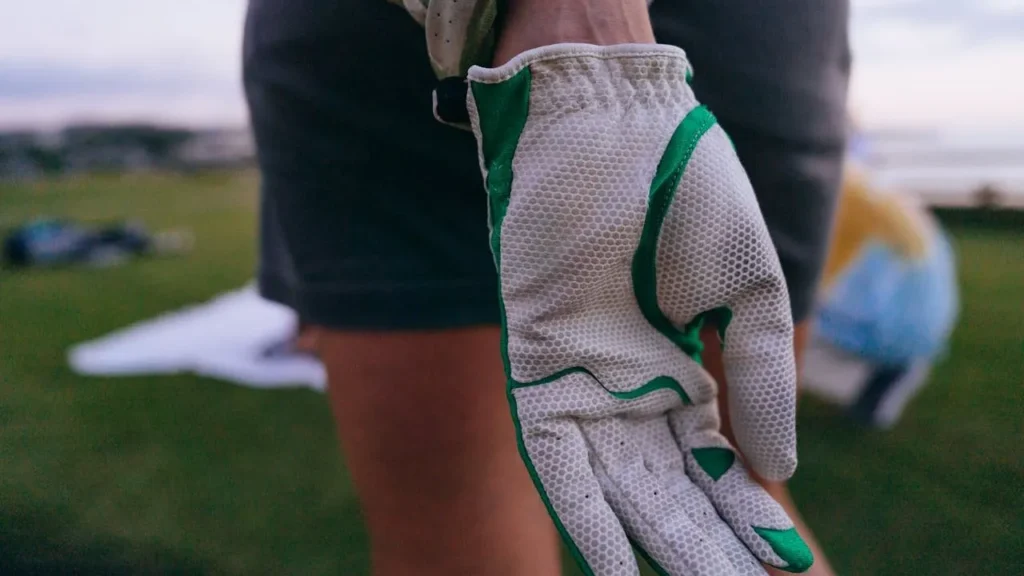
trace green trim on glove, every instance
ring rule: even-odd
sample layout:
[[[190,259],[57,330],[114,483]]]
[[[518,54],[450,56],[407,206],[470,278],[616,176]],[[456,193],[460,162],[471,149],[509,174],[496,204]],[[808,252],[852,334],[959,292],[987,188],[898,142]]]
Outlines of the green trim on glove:
[[[806,571],[813,565],[813,554],[798,533],[795,527],[785,530],[777,530],[765,528],[761,528],[754,526],[753,530],[770,545],[775,553],[781,558],[787,562],[787,566],[779,566],[777,567],[788,572],[801,573]]]
[[[692,401],[679,382],[670,376],[659,376],[639,387],[632,390],[621,392],[610,390],[601,383],[600,379],[589,370],[583,367],[572,367],[558,371],[548,376],[534,381],[522,382],[516,380],[510,376],[507,377],[508,386],[510,391],[516,389],[537,386],[551,383],[574,373],[583,373],[590,377],[610,395],[621,400],[631,400],[641,397],[658,390],[669,390],[675,392],[685,405],[693,405]]]
[[[656,263],[658,241],[663,223],[688,163],[702,136],[716,123],[716,119],[706,107],[698,106],[688,113],[673,134],[659,163],[650,190],[648,211],[644,224],[640,241],[632,263],[633,284],[639,307],[648,322],[678,346],[686,354],[699,363],[703,349],[700,334],[705,314],[698,316],[681,330],[662,312],[658,304]]]
[[[486,135],[480,139],[481,152],[486,170],[486,186],[489,202],[489,214],[491,227],[490,240],[491,248],[499,278],[499,304],[501,308],[502,331],[501,338],[501,352],[506,375],[512,375],[507,350],[507,333],[504,304],[500,292],[500,241],[501,225],[506,212],[512,185],[512,163],[520,136],[525,126],[528,112],[532,77],[529,68],[525,68],[512,78],[499,84],[471,83],[474,99],[485,105],[479,107],[481,133]]]
[[[528,112],[532,76],[529,68],[525,68],[508,80],[495,84],[471,83],[474,98],[478,103],[481,138],[481,152],[486,173],[486,185],[489,201],[491,232],[490,239],[491,247],[499,277],[499,302],[501,318],[501,353],[507,380],[507,396],[515,429],[519,453],[548,512],[571,554],[586,576],[594,576],[594,573],[557,515],[525,446],[516,400],[512,392],[518,385],[512,378],[507,346],[507,322],[505,306],[500,291],[500,241],[501,227],[509,202],[513,176],[512,164],[520,136],[525,126]],[[551,376],[551,380],[564,375],[564,371]],[[550,380],[544,379],[536,384]]]
[[[691,450],[692,455],[700,466],[712,479],[716,481],[724,475],[731,467],[735,460],[735,455],[732,449],[716,447],[709,447],[707,448],[695,448]]]

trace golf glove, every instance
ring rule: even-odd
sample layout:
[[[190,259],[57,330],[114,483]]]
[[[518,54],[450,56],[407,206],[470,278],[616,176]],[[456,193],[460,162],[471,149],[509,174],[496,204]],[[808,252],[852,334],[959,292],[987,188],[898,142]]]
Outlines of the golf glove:
[[[795,572],[807,570],[813,557],[782,508],[747,474],[745,463],[765,479],[784,480],[796,467],[795,382],[791,317],[784,277],[748,179],[724,131],[688,88],[690,69],[684,53],[675,47],[656,45],[594,46],[562,43],[525,52],[500,68],[470,68],[468,106],[489,198],[490,242],[499,275],[503,324],[502,351],[521,454],[555,523],[584,573],[602,576],[638,574],[631,545],[664,575],[697,576],[764,574],[761,562]],[[745,462],[720,433],[715,383],[700,365],[700,326],[712,317],[723,340],[732,426]]]

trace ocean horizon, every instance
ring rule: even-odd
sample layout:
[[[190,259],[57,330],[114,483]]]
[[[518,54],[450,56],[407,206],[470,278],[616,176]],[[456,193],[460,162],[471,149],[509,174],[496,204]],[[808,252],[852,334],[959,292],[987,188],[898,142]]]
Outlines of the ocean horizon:
[[[928,203],[944,205],[965,205],[974,203],[978,190],[987,189],[996,193],[1003,204],[1014,207],[1024,207],[1024,130],[985,131],[891,130],[874,130],[858,135],[851,145],[851,155],[865,166],[873,183],[880,188],[918,196]]]

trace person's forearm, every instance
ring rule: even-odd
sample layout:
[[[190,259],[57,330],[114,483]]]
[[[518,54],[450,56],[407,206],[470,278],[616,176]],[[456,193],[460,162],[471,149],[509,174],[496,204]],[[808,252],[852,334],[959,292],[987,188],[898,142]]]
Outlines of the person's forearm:
[[[505,63],[520,53],[533,48],[560,43],[584,43],[600,45],[610,45],[628,43],[655,43],[654,36],[650,22],[646,0],[510,0],[498,38],[493,64],[497,66]]]

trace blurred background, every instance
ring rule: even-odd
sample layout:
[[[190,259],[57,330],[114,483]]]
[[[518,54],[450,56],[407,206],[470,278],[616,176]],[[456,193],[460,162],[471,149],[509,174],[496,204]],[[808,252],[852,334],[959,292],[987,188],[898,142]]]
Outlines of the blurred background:
[[[367,570],[366,541],[322,393],[324,371],[305,351],[299,321],[253,293],[258,179],[239,77],[244,0],[32,0],[0,0],[0,229],[6,266],[0,272],[0,574],[362,574]],[[1024,574],[1024,113],[1024,3],[1020,0],[853,0],[850,167],[806,366],[800,420],[801,466],[792,483],[795,497],[841,574]]]

